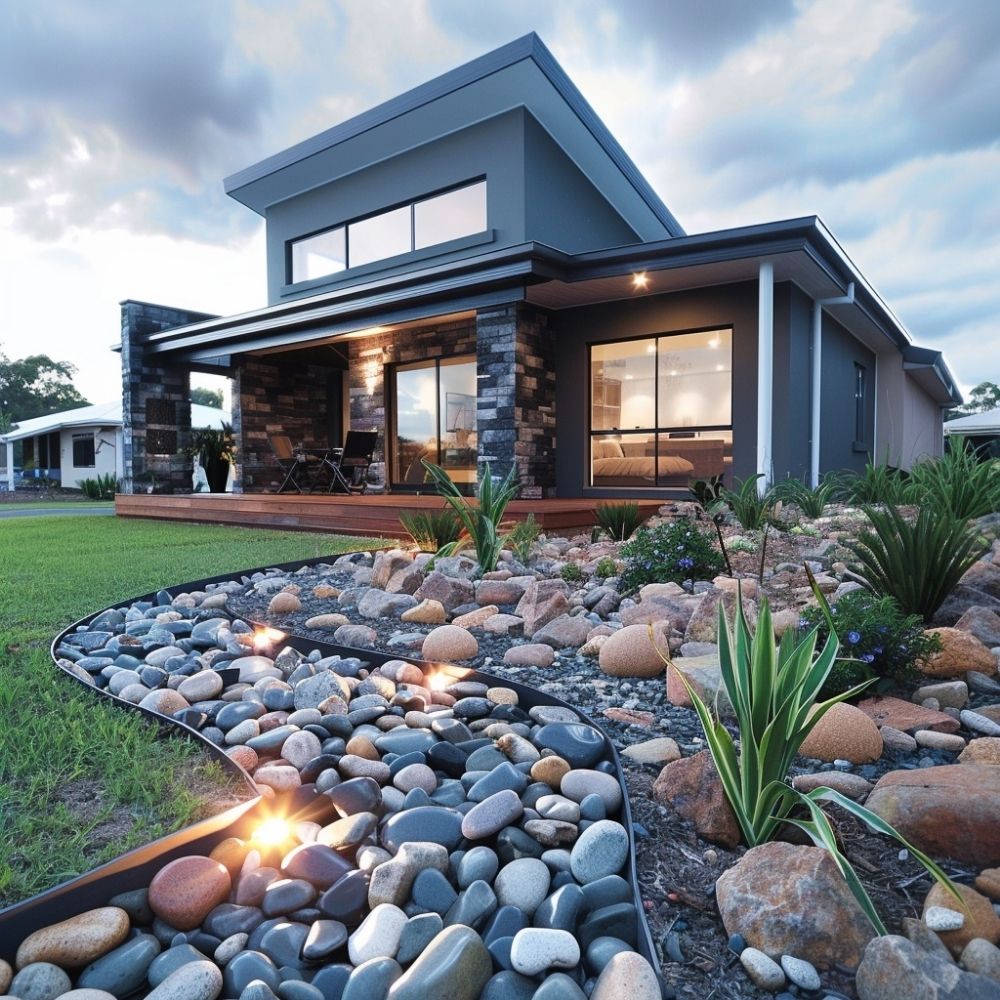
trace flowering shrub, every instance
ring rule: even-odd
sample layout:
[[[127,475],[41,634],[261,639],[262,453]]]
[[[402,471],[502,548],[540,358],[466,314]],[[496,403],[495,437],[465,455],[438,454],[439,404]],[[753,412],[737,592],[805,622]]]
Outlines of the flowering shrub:
[[[642,528],[621,548],[620,553],[625,562],[625,568],[619,577],[619,589],[623,594],[632,593],[648,583],[661,582],[682,582],[686,580],[711,579],[722,570],[723,560],[713,537],[697,529],[687,520],[660,524],[652,528]]]
[[[840,643],[840,654],[822,692],[822,697],[845,690],[870,677],[875,676],[898,682],[911,680],[916,672],[916,663],[940,648],[938,637],[925,635],[920,615],[904,615],[892,597],[879,597],[867,590],[856,590],[843,596],[831,609]],[[826,619],[819,608],[812,607],[805,610],[799,622],[800,632],[818,626],[820,643],[824,641],[828,632]]]

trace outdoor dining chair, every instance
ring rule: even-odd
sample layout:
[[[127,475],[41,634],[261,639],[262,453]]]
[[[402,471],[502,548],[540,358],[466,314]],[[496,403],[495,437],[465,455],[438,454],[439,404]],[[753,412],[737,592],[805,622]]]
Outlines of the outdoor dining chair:
[[[284,474],[284,478],[277,490],[279,494],[293,489],[299,493],[312,491],[315,486],[317,473],[323,468],[324,456],[294,447],[290,438],[285,435],[269,435],[269,443],[280,468]]]
[[[343,448],[331,450],[324,459],[324,463],[331,476],[329,492],[339,492],[347,494],[364,494],[368,487],[367,476],[373,457],[378,435],[376,431],[349,431],[346,435]]]

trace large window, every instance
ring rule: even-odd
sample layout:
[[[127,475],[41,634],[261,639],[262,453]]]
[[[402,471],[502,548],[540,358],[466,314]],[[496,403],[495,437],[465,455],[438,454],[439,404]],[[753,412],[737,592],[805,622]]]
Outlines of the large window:
[[[367,264],[483,232],[487,229],[486,181],[480,181],[330,229],[290,243],[290,280],[294,283],[322,277]]]
[[[92,433],[73,434],[72,440],[73,454],[73,466],[77,468],[91,468],[95,466],[95,439]]]
[[[732,329],[718,329],[596,344],[590,347],[590,453],[591,485],[613,487],[684,487],[690,479],[727,478],[731,468],[732,444]]]
[[[393,369],[393,423],[392,484],[398,486],[416,488],[425,485],[426,473],[421,461],[427,460],[447,469],[453,480],[470,488],[475,484],[477,467],[476,378],[476,359],[472,356],[459,356],[399,365]]]

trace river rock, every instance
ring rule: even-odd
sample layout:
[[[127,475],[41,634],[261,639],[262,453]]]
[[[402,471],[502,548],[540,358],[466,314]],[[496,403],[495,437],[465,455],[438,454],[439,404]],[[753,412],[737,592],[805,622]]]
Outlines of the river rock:
[[[621,788],[616,777],[601,771],[585,769],[573,769],[563,776],[558,790],[565,796],[581,804],[588,795],[597,795],[603,801],[607,815],[614,815],[621,806],[622,800]]]
[[[431,631],[424,640],[421,647],[421,657],[425,660],[441,662],[449,662],[473,659],[478,653],[478,643],[474,636],[465,629],[455,625],[440,625]]]
[[[548,867],[543,861],[532,858],[521,858],[508,863],[499,872],[494,883],[494,889],[500,906],[513,906],[531,917],[548,894],[550,882],[550,875]]]
[[[199,671],[195,674],[184,679],[178,687],[178,693],[191,703],[210,700],[217,697],[223,691],[223,679],[215,670],[208,669]]]
[[[478,1000],[493,971],[492,960],[481,938],[472,928],[462,925],[453,925],[442,930],[434,937],[410,968],[390,988],[387,1000],[427,1000],[432,997],[436,1000]]]
[[[286,591],[282,591],[274,595],[269,603],[267,611],[269,615],[281,616],[293,613],[301,609],[301,602],[295,594]]]
[[[658,625],[652,626],[652,637],[650,626],[646,624],[631,624],[615,632],[602,644],[599,654],[599,666],[603,673],[616,677],[650,678],[661,674],[667,667],[661,654],[669,656],[669,648],[664,629]]]
[[[867,945],[855,982],[859,1000],[995,1000],[997,993],[997,982],[970,972],[964,972],[951,962],[918,947],[904,937],[893,935],[875,938]]]
[[[37,930],[24,939],[17,950],[15,965],[19,970],[32,963],[48,962],[66,969],[77,969],[86,966],[122,943],[128,935],[131,923],[125,911],[117,907],[100,907]]]
[[[810,962],[818,968],[828,968],[837,963],[856,968],[874,931],[827,851],[820,848],[773,842],[751,849],[716,881],[717,902],[727,933],[741,935],[748,944],[770,955],[790,954]]]
[[[582,723],[551,723],[544,726],[535,733],[533,741],[537,747],[551,750],[564,759],[574,768],[590,768],[604,756],[606,743],[605,736],[593,727]]]
[[[348,952],[351,962],[356,966],[374,958],[394,958],[398,948],[400,937],[408,919],[405,913],[395,905],[384,903],[375,907],[350,937],[348,941]]]
[[[629,851],[629,839],[627,831],[621,824],[608,820],[600,820],[585,829],[571,850],[571,868],[574,878],[582,884],[588,884],[609,875],[617,874],[626,861]]]
[[[866,800],[866,806],[893,826],[902,836],[933,857],[949,857],[986,867],[1000,864],[1000,767],[988,764],[968,763],[889,772],[881,778]]]
[[[140,707],[170,718],[174,713],[190,707],[189,702],[177,691],[167,688],[152,691],[138,703]]]
[[[49,962],[36,962],[25,965],[14,977],[10,985],[11,996],[28,1000],[54,1000],[71,989],[71,980],[63,969]]]
[[[580,947],[575,937],[567,931],[551,929],[527,928],[516,932],[511,945],[511,963],[515,971],[527,976],[534,976],[550,968],[572,969],[580,962]]]
[[[223,988],[223,974],[214,963],[207,961],[196,961],[184,965],[175,971],[147,995],[146,1000],[216,1000]]]
[[[470,840],[479,840],[493,835],[520,818],[524,811],[524,807],[517,793],[509,789],[504,789],[492,795],[472,808],[463,818],[461,824],[461,835]]]
[[[413,883],[420,872],[426,870],[435,870],[442,873],[448,873],[449,859],[447,848],[439,843],[408,841],[401,843],[394,857],[376,866],[372,871],[368,892],[368,904],[374,908],[386,902],[401,907],[409,898]]]
[[[228,870],[220,862],[198,855],[193,855],[176,859],[165,866],[154,877],[149,887],[149,904],[155,914],[169,925],[180,930],[192,929],[200,924],[212,909],[227,899],[231,888],[231,880]]]
[[[634,951],[626,951],[615,955],[610,959],[599,976],[589,1000],[661,1000],[661,990],[654,970],[647,960]]]
[[[144,983],[150,963],[162,950],[157,938],[151,934],[140,934],[122,944],[86,967],[80,975],[77,982],[79,987],[106,991],[115,996],[125,996],[137,990]]]
[[[955,628],[943,627],[927,629],[925,634],[937,636],[941,643],[942,648],[917,664],[918,668],[924,675],[937,678],[961,677],[968,671],[976,671],[991,676],[997,673],[997,660],[986,646],[972,633]]]
[[[568,588],[564,581],[552,579],[542,580],[532,579],[527,585],[523,594],[515,609],[514,614],[523,620],[525,635],[533,635],[545,625],[562,614],[569,611],[569,603],[566,596]]]
[[[418,604],[404,611],[400,617],[403,622],[430,624],[443,624],[448,620],[445,608],[439,601],[431,599],[424,599]]]
[[[981,938],[971,940],[962,951],[960,961],[962,968],[1000,983],[1000,951],[995,944]]]
[[[554,662],[555,654],[553,646],[541,643],[528,643],[512,646],[504,652],[503,663],[514,666],[531,666],[544,668],[549,666]]]
[[[769,992],[775,992],[785,986],[785,975],[780,965],[760,950],[748,946],[740,954],[740,961],[750,979],[760,988]]]

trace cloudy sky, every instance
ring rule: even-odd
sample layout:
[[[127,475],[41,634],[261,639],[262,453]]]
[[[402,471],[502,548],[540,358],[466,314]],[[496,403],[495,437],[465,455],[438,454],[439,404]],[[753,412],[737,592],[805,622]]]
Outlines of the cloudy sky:
[[[994,0],[577,0],[571,2],[444,0],[14,0],[0,5],[0,351],[13,358],[42,351],[79,367],[78,387],[92,401],[110,400],[120,392],[116,343],[121,298],[135,298],[217,313],[236,313],[265,304],[262,221],[223,194],[222,177],[533,29],[538,32],[689,233],[818,213],[921,344],[943,349],[961,385],[1000,379],[1000,8]]]

